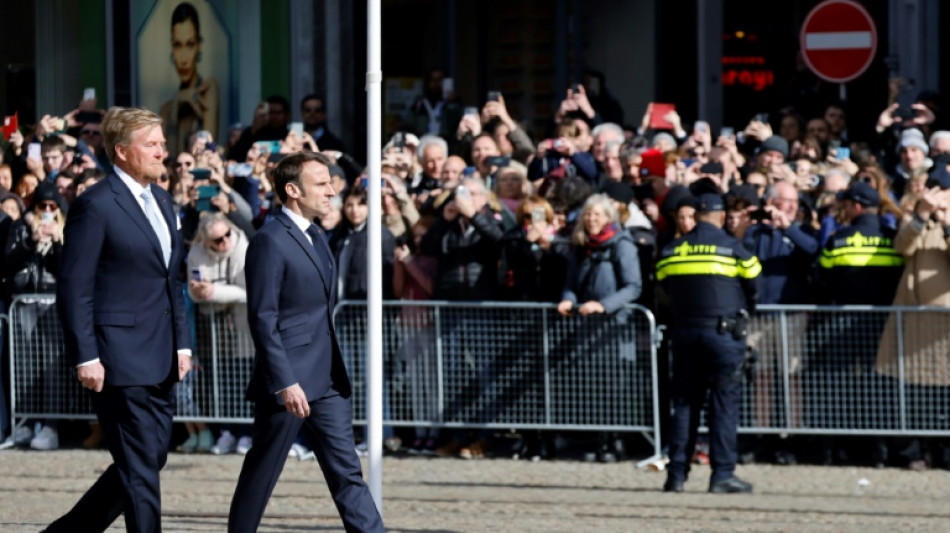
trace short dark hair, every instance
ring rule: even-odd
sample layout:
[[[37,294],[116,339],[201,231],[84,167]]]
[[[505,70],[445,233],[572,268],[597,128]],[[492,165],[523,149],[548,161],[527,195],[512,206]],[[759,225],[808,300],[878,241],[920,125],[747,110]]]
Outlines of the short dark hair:
[[[330,159],[325,155],[319,152],[297,152],[281,160],[273,172],[274,189],[281,203],[286,203],[287,198],[286,189],[286,184],[293,183],[299,186],[299,178],[303,167],[306,163],[313,162],[329,167],[331,163]]]
[[[67,147],[65,141],[57,135],[48,135],[41,141],[41,153],[45,153],[50,151],[57,150],[61,152],[65,152]]]
[[[283,96],[277,94],[269,96],[266,100],[268,104],[275,105],[273,104],[281,105],[285,113],[290,113],[290,104],[288,100]]]
[[[316,93],[312,93],[305,96],[301,99],[300,104],[301,108],[303,108],[305,103],[311,100],[319,100],[325,107],[326,103],[324,97]]]

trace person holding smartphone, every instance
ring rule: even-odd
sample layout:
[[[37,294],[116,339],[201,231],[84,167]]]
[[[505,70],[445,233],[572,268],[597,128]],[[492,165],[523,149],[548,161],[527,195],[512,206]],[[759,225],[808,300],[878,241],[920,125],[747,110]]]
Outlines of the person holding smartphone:
[[[554,303],[559,301],[567,271],[567,262],[568,242],[557,234],[558,229],[553,209],[548,201],[540,196],[532,195],[524,199],[516,210],[517,226],[506,232],[504,239],[503,262],[507,267],[504,280],[505,288],[504,292],[511,300]]]
[[[63,231],[65,219],[61,206],[65,204],[51,181],[38,184],[33,196],[31,208],[11,226],[3,260],[10,274],[5,280],[5,290],[12,297],[22,294],[34,293],[55,294],[63,250]],[[40,373],[39,378],[32,381],[34,388],[25,394],[39,412],[60,412],[66,407],[49,404],[58,400],[65,400],[61,392],[55,389],[56,380],[65,371],[61,349],[51,346],[34,354],[39,360],[33,363]],[[20,302],[16,315],[23,323],[14,325],[15,329],[27,338],[16,340],[24,345],[32,345],[32,336],[58,329],[55,304],[50,300],[38,299],[31,302]],[[60,446],[55,420],[45,423],[37,422],[34,429],[22,424],[14,436],[13,444],[39,450],[55,450]]]

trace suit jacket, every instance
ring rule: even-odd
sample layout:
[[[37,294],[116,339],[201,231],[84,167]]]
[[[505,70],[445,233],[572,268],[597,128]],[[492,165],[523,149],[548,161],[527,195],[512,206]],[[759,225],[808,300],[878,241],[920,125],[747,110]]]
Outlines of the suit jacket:
[[[322,235],[314,244],[323,247],[331,264],[323,264],[307,237],[282,210],[277,212],[273,219],[262,227],[250,242],[245,263],[249,324],[256,351],[255,366],[247,392],[248,400],[283,402],[276,393],[296,383],[301,386],[310,402],[325,396],[332,384],[345,398],[350,395],[351,389],[332,321],[332,311],[336,300],[332,254]]]
[[[183,241],[174,216],[170,194],[157,187],[150,188],[170,231],[172,250],[169,266],[165,266],[159,241],[143,210],[128,188],[116,174],[110,174],[105,180],[91,187],[71,205],[65,226],[63,258],[57,291],[58,307],[62,318],[67,357],[74,365],[99,358],[106,369],[105,384],[116,386],[139,386],[159,384],[170,378],[177,380],[177,350],[190,348],[189,332],[178,268],[184,257]]]

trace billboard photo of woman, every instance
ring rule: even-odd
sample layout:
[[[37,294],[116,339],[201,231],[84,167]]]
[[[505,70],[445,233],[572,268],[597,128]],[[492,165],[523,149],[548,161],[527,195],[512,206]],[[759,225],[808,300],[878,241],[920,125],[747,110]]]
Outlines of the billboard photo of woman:
[[[189,138],[199,130],[208,130],[216,141],[228,110],[228,90],[219,86],[219,80],[228,81],[230,39],[227,31],[216,14],[212,3],[205,0],[192,0],[188,2],[157,0],[149,10],[137,38],[137,84],[138,104],[157,111],[163,120],[168,151],[174,155],[187,149]]]

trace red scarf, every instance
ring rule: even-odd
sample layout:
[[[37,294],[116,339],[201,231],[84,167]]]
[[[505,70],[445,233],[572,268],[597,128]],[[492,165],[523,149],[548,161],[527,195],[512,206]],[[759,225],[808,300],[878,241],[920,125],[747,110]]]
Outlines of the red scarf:
[[[604,227],[598,234],[588,235],[587,245],[588,253],[589,253],[599,248],[616,235],[619,230],[618,224],[614,222]]]

